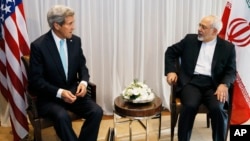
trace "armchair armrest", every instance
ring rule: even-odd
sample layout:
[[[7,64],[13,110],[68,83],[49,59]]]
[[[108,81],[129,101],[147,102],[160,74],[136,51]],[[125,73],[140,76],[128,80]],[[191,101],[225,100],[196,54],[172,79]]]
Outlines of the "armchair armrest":
[[[33,119],[39,118],[37,108],[37,104],[36,106],[37,100],[37,96],[35,96],[32,92],[28,91],[27,93],[26,91],[26,95],[28,103],[27,111]],[[32,113],[29,113],[30,112]]]
[[[38,118],[39,118],[37,108],[37,104],[36,106],[37,101],[37,97],[32,91],[28,91],[26,94],[28,101],[28,105],[29,105],[27,109],[30,112],[32,112],[33,118],[33,119]],[[90,95],[94,102],[95,101],[96,103],[96,84],[95,84],[91,82],[89,82],[88,85],[87,89],[87,93]]]
[[[91,97],[93,100],[94,101],[96,102],[96,84],[92,83],[93,82],[89,82],[88,81],[87,92]]]

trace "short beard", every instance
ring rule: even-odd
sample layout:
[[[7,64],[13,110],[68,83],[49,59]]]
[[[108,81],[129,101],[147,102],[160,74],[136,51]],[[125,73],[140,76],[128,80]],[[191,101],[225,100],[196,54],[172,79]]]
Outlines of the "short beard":
[[[196,38],[200,41],[203,41],[205,39],[203,37],[199,36]]]

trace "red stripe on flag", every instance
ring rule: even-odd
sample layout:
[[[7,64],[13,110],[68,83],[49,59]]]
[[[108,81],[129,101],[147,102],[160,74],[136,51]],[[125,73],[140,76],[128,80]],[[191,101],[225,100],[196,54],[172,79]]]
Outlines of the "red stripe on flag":
[[[8,96],[6,87],[3,86],[7,85],[7,82],[4,82],[4,79],[6,79],[6,70],[4,62],[3,63],[1,58],[0,60],[0,72],[3,78],[1,78],[0,83],[0,91],[1,93],[4,97],[7,102],[8,100]],[[4,53],[5,51],[4,44],[4,40],[2,39],[0,39],[0,48]],[[5,56],[0,56],[3,58],[5,58]]]
[[[1,93],[4,97],[7,102],[8,100],[8,94],[6,88],[1,84],[3,83],[0,83],[0,87]]]
[[[10,103],[13,110],[14,116],[16,121],[19,122],[24,129],[28,129],[28,124],[25,113],[22,113],[15,103],[15,102],[12,96],[10,95],[12,95],[9,91],[8,93],[8,97],[9,103]]]
[[[219,34],[219,35],[221,38],[225,38],[227,28],[229,16],[230,16],[231,8],[231,3],[228,1],[224,9],[223,16],[222,17],[223,27]]]
[[[250,108],[246,105],[248,105],[246,101],[247,97],[246,99],[247,94],[246,90],[240,78],[241,77],[237,75],[237,78],[234,84],[233,100],[232,105],[232,111],[230,124],[234,125],[237,124],[241,124],[245,122],[249,119],[250,115]]]
[[[15,57],[17,61],[20,57],[20,52],[18,48],[19,48],[18,45],[14,39],[11,34],[11,30],[10,32],[9,29],[4,25],[3,24],[4,34],[4,35],[6,42],[5,42],[11,51],[14,56],[11,57]],[[8,56],[5,57],[8,58]]]
[[[12,85],[18,93],[21,98],[22,96],[22,99],[26,99],[24,97],[24,90],[25,92],[23,84],[18,77],[14,71],[13,72],[11,65],[10,67],[11,63],[10,65],[8,62],[6,66],[9,77],[12,84]]]
[[[18,30],[19,36],[19,41],[20,47],[19,45],[20,51],[21,51],[23,55],[29,55],[30,51],[28,43],[26,42],[24,36],[23,37],[20,31],[20,28],[25,28],[23,27],[19,27],[18,25],[18,28],[19,32]],[[21,3],[18,5],[19,11],[20,9],[21,15],[22,15],[24,20],[25,20],[25,16],[23,7],[23,3]]]

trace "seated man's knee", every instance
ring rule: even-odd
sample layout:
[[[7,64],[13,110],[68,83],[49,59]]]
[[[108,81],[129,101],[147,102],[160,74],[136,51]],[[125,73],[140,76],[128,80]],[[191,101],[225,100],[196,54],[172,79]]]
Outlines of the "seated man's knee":
[[[58,121],[71,121],[69,114],[68,115],[67,111],[63,110],[58,111],[55,115],[56,115],[55,120]]]
[[[214,105],[212,106],[211,106],[209,110],[210,116],[212,119],[215,118],[223,117],[227,117],[227,114],[223,107],[224,106],[216,105],[218,106]]]
[[[101,107],[99,106],[97,106],[94,111],[94,113],[97,117],[98,116],[102,117],[103,115],[103,111]]]

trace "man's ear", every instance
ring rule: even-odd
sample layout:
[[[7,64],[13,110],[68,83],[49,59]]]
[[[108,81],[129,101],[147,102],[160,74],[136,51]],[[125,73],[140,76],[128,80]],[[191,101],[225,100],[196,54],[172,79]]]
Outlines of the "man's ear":
[[[216,28],[213,28],[213,33],[217,35],[218,31]]]
[[[61,24],[60,26],[59,24],[55,22],[54,24],[53,24],[55,29],[58,30],[61,28]]]

